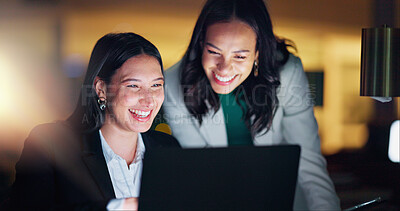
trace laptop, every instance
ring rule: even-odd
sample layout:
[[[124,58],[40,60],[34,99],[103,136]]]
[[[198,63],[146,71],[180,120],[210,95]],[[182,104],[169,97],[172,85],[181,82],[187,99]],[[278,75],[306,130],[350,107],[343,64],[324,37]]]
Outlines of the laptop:
[[[296,145],[277,145],[279,146],[251,147],[207,148],[199,149],[181,149],[165,148],[150,150],[145,153],[139,202],[139,210],[270,210],[292,210],[297,179],[300,151],[300,147]]]

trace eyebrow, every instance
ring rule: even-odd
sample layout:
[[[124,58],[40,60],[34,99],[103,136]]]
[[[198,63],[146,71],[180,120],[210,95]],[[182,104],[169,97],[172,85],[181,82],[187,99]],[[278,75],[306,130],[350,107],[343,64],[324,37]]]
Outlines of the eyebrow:
[[[133,78],[130,78],[126,79],[120,82],[123,83],[132,81],[136,82],[140,82],[143,80]],[[164,78],[162,77],[158,77],[160,78],[157,78],[151,81],[156,81],[160,80],[164,81]]]
[[[207,42],[206,45],[208,45],[212,47],[217,49],[218,50],[223,51],[221,49],[216,46],[212,44]]]
[[[233,53],[243,53],[250,52],[250,50],[236,50],[238,51],[233,51]],[[221,49],[216,46],[212,44],[207,42],[206,45],[208,45],[212,47],[218,49],[216,50],[223,51]]]

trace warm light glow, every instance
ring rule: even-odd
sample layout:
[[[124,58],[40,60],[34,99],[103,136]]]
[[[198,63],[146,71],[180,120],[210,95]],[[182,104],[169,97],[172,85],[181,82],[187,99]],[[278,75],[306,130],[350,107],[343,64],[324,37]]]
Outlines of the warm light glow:
[[[12,108],[12,103],[11,98],[12,100],[12,92],[6,87],[12,87],[10,86],[12,75],[11,75],[13,72],[12,67],[7,61],[7,60],[4,55],[0,54],[0,72],[2,72],[2,77],[0,77],[0,99],[2,99],[2,103],[0,103],[0,117],[4,117]]]
[[[152,8],[151,12],[143,9],[136,11],[129,11],[113,10],[112,9],[105,11],[73,11],[69,12],[64,21],[64,32],[63,55],[77,54],[86,55],[88,60],[91,51],[96,41],[102,36],[108,33],[112,32],[116,33],[121,32],[134,32],[143,36],[157,46],[162,56],[164,67],[167,68],[176,63],[183,55],[190,40],[191,31],[192,31],[197,17],[197,13],[183,14],[176,16],[169,14],[172,11],[155,12]],[[104,15],[109,18],[103,20]]]
[[[53,23],[39,18],[36,20],[27,21],[22,19],[15,20],[7,24],[0,24],[0,69],[1,73],[0,82],[0,150],[8,150],[13,151],[22,149],[23,143],[29,132],[35,125],[53,121],[62,118],[59,111],[65,110],[63,100],[69,103],[63,74],[56,68],[55,55],[56,49],[54,46],[55,41]],[[14,27],[6,27],[9,24]]]
[[[0,52],[0,70],[2,73],[2,77],[0,77],[0,97],[1,101],[0,106],[0,123],[6,127],[1,129],[0,130],[0,135],[2,139],[0,143],[5,144],[9,147],[11,147],[19,141],[22,141],[27,136],[27,132],[35,125],[42,122],[46,119],[52,120],[49,118],[54,115],[46,105],[47,101],[43,99],[42,95],[43,91],[37,87],[37,84],[33,83],[23,71],[25,69],[18,65],[18,59],[11,56],[5,56],[4,52]],[[15,134],[25,134],[20,137]]]
[[[390,134],[389,145],[388,156],[391,161],[394,162],[400,163],[400,124],[400,120],[397,120],[393,122],[390,130]]]

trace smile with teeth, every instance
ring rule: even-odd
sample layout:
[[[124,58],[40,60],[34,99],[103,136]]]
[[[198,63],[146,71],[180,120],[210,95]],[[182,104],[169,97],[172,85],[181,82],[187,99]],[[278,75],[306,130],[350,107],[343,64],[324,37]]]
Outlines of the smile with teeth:
[[[137,117],[141,118],[145,118],[149,116],[151,112],[152,111],[144,111],[133,109],[129,109],[129,110],[133,115],[134,113]]]
[[[238,76],[237,74],[232,76],[224,77],[220,75],[219,76],[216,72],[212,72],[213,74],[214,79],[216,83],[220,85],[225,86],[229,85],[235,80],[236,76]]]
[[[228,77],[223,77],[219,75],[216,73],[214,73],[216,78],[220,81],[225,82],[227,82],[233,79],[236,75],[235,75]]]

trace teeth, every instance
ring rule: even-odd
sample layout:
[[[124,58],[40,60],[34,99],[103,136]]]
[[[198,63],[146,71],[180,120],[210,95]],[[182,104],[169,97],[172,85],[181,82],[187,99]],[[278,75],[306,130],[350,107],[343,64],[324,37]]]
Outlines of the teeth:
[[[148,116],[150,113],[150,111],[146,111],[148,112],[144,111],[137,110],[131,109],[129,109],[129,111],[138,115],[138,116],[143,118]]]
[[[232,80],[235,76],[235,75],[229,77],[225,77],[219,76],[219,75],[215,73],[216,78],[220,81],[225,82]]]

